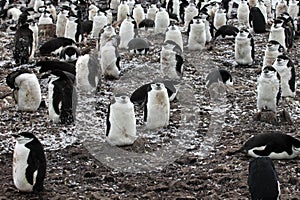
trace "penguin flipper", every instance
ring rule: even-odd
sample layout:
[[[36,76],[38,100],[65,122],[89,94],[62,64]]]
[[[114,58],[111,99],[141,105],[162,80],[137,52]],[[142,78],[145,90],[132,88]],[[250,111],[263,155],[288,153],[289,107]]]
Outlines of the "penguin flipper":
[[[108,111],[106,117],[106,127],[107,125],[106,130],[106,136],[108,137],[110,131],[111,125],[109,118],[110,116],[110,109],[111,103],[108,107]]]

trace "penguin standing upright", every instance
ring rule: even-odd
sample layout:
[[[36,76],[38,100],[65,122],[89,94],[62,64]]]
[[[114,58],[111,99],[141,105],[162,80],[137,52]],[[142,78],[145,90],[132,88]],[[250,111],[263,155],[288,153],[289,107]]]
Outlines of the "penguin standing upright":
[[[134,23],[133,25],[132,20],[129,16],[124,20],[123,20],[120,26],[120,33],[119,31],[120,41],[119,48],[122,49],[126,49],[128,45],[129,41],[133,39],[135,34],[134,31]]]
[[[134,106],[127,95],[125,94],[116,94],[112,103],[109,105],[108,110],[106,124],[107,125],[106,130],[106,134],[108,143],[115,146],[120,146],[129,145],[133,144],[137,137],[136,134],[136,120],[134,110]]]
[[[122,0],[120,4],[118,6],[117,17],[117,21],[120,22],[121,22],[126,19],[127,15],[130,14],[129,11],[129,7],[127,3],[126,4],[124,0]]]
[[[295,68],[293,63],[290,58],[285,55],[279,55],[276,59],[274,63],[273,62],[273,67],[276,69],[280,76],[281,96],[284,97],[295,97],[296,93],[296,77]]]
[[[227,21],[227,17],[226,16],[225,10],[221,8],[219,8],[215,14],[213,21],[214,27],[217,29],[219,29],[221,26],[226,25]]]
[[[257,84],[257,108],[259,112],[266,111],[271,111],[275,112],[277,111],[277,107],[280,97],[280,79],[278,74],[275,68],[271,66],[265,66],[261,74],[258,79]]]
[[[17,135],[14,135],[16,142],[14,149],[13,160],[13,178],[14,184],[19,191],[24,192],[41,192],[44,188],[44,181],[46,174],[46,158],[43,147],[39,140],[31,133],[27,132],[23,132]]]
[[[22,111],[35,111],[39,108],[41,101],[41,91],[39,82],[35,74],[30,71],[26,69],[22,69],[13,72],[8,75],[6,79],[6,82],[9,87],[13,89],[13,96],[17,104],[17,110]]]
[[[267,8],[265,4],[262,0],[259,0],[256,6],[255,7],[259,8],[261,12],[264,17],[266,23],[268,23],[268,19]],[[251,12],[251,9],[250,10]]]
[[[188,6],[185,8],[183,9],[185,10],[184,15],[184,28],[187,30],[190,23],[193,19],[194,17],[198,15],[198,9],[197,9],[195,4],[192,2],[190,2]]]
[[[229,154],[227,155],[233,155],[233,154],[245,152],[248,155],[252,157],[269,157],[272,159],[291,159],[296,158],[299,154],[300,156],[300,141],[296,138],[290,135],[285,134],[278,132],[272,132],[270,133],[266,133],[258,134],[248,139],[241,148],[235,151],[227,153]]]
[[[155,25],[154,32],[157,33],[162,33],[164,34],[166,32],[167,28],[170,24],[170,20],[168,12],[163,8],[159,8],[159,10],[156,14],[155,19]]]
[[[76,41],[76,36],[78,24],[78,20],[80,20],[75,16],[71,16],[73,15],[69,16],[68,16],[66,24],[65,29],[64,37],[66,38],[73,39],[71,40]]]
[[[263,59],[263,67],[266,66],[272,66],[275,61],[277,57],[278,56],[282,54],[284,50],[282,46],[276,41],[272,40],[268,42],[266,46],[265,53]]]
[[[190,33],[188,39],[188,49],[191,50],[202,50],[205,48],[206,38],[206,32],[205,25],[202,20],[203,19],[194,19],[193,22],[194,23],[190,25]]]
[[[239,26],[246,26],[247,28],[250,27],[249,22],[249,16],[250,12],[249,7],[246,0],[241,0],[238,7],[237,11],[237,15],[238,21]]]
[[[252,65],[252,64],[254,60],[254,41],[252,36],[247,29],[243,29],[243,27],[239,32],[237,36],[235,38],[235,61],[240,65]]]
[[[18,64],[27,64],[29,61],[29,57],[31,56],[33,49],[33,40],[34,42],[33,36],[33,32],[30,28],[28,23],[26,23],[18,26],[15,34],[13,52],[13,58],[15,59],[15,63]]]
[[[153,20],[154,22],[156,15],[157,11],[158,13],[158,9],[156,5],[157,4],[151,4],[147,11],[146,18],[149,19]]]
[[[114,37],[116,36],[116,34],[115,29],[110,25],[108,25],[104,27],[103,31],[100,36],[99,41],[99,47],[98,49],[101,55],[101,47],[106,46],[104,45]]]
[[[257,33],[262,33],[266,32],[266,25],[267,21],[266,21],[265,17],[261,11],[258,7],[252,7],[250,10],[249,22],[250,26],[251,27],[252,27],[254,32]]]
[[[295,0],[291,0],[290,2],[289,0],[289,4],[288,7],[287,12],[290,16],[292,19],[296,19],[298,17],[299,13],[299,8],[298,4],[299,2]]]
[[[168,28],[168,29],[165,36],[165,41],[174,41],[181,49],[182,51],[183,49],[183,41],[181,32],[177,26],[173,24]]]
[[[168,42],[169,43],[165,43],[162,48],[160,58],[160,67],[161,71],[166,77],[174,79],[178,79],[181,78],[183,71],[183,59],[179,52],[175,51],[174,49],[176,46],[176,44]]]
[[[118,52],[117,45],[118,45],[116,39],[117,38],[111,38],[111,39],[107,41],[105,45],[101,47],[100,51],[100,55],[101,59],[100,61],[102,72],[102,73],[106,79],[119,79],[120,69],[120,56]]]
[[[155,83],[151,84],[148,90],[147,96],[145,100],[144,111],[144,120],[146,124],[147,129],[154,129],[163,127],[167,127],[169,123],[170,113],[170,104],[167,90],[164,85],[163,83]]]
[[[74,84],[75,82],[75,75],[65,71],[55,70],[50,73],[53,75],[50,79],[48,85],[48,103],[49,107],[48,108],[49,118],[53,123],[72,124],[75,120],[76,98],[76,89]]]
[[[28,20],[30,30],[31,29],[33,33],[33,40],[31,54],[29,58],[30,59],[32,60],[34,58],[36,49],[37,49],[39,45],[39,41],[38,32],[39,32],[37,23],[33,20]]]
[[[63,9],[59,12],[57,16],[56,27],[56,37],[64,37],[66,24],[67,22],[67,16],[68,12],[63,6]]]
[[[92,38],[98,38],[99,36],[100,31],[104,28],[104,26],[108,24],[108,20],[104,13],[100,12],[98,12],[96,16],[93,17],[93,23],[91,35]]]
[[[94,91],[98,85],[101,75],[101,67],[98,61],[97,57],[92,54],[86,54],[84,55],[79,57],[76,63],[76,86],[78,89],[78,91],[82,91],[87,92]]]
[[[213,25],[211,23],[209,18],[211,18],[206,14],[201,14],[200,17],[204,23],[205,24],[206,36],[206,43],[208,43],[212,40],[213,32]]]
[[[180,4],[179,0],[168,0],[167,3],[166,7],[167,11],[169,14],[169,16],[173,16],[172,18],[177,21],[179,22],[180,18]]]
[[[278,19],[275,19],[273,23],[270,30],[268,42],[269,41],[273,40],[279,42],[280,44],[284,49],[285,52],[287,49],[286,41],[285,30],[283,26],[283,21]]]
[[[281,1],[277,2],[275,9],[275,18],[279,17],[282,13],[287,12],[288,6],[287,7],[287,2],[284,0],[279,0]]]
[[[249,169],[248,182],[249,190],[252,199],[280,199],[280,185],[278,175],[275,169],[274,163],[272,161],[269,157],[258,157],[260,158],[255,158],[249,162]]]
[[[266,6],[267,16],[269,18],[273,18],[272,13],[272,0],[264,0],[264,5]]]
[[[145,15],[144,10],[141,5],[142,4],[136,4],[133,10],[133,14],[132,15],[134,20],[135,20],[137,27],[139,27],[139,24],[145,19]]]

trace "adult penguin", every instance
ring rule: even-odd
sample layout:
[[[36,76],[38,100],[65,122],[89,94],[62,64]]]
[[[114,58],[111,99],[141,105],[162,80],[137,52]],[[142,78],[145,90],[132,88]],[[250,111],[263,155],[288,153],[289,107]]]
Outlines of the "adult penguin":
[[[250,10],[249,22],[250,26],[251,27],[252,27],[254,32],[257,33],[262,33],[266,32],[266,21],[264,16],[261,11],[258,7],[252,7]]]
[[[39,108],[41,101],[41,91],[39,82],[35,74],[30,71],[26,69],[20,69],[9,74],[6,79],[6,82],[9,87],[13,89],[13,97],[15,100],[17,104],[17,110],[22,111],[35,111]]]
[[[14,149],[13,158],[13,180],[14,184],[19,191],[24,192],[33,192],[37,193],[41,192],[44,188],[44,181],[46,173],[46,158],[44,150],[42,145],[38,139],[30,132],[23,132],[17,135],[13,135],[16,141]]]

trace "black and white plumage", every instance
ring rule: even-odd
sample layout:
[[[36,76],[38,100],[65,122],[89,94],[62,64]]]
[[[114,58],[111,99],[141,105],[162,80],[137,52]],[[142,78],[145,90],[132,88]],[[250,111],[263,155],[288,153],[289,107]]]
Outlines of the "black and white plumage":
[[[213,23],[215,28],[217,29],[224,25],[226,25],[227,21],[227,18],[225,10],[221,8],[219,8],[215,14],[214,16]]]
[[[190,24],[190,31],[188,39],[188,49],[191,50],[202,50],[205,48],[206,40],[206,29],[205,24],[202,20],[197,18],[198,19],[193,19],[193,22],[194,23]]]
[[[249,22],[249,18],[250,10],[246,0],[241,0],[238,7],[237,12],[237,17],[239,26],[244,26],[248,28],[249,26],[250,28]]]
[[[131,102],[132,102],[137,105],[142,105],[145,101],[146,96],[147,98],[147,93],[150,86],[151,88],[151,84],[153,84],[158,81],[154,81],[143,85],[138,88],[132,93],[130,98]],[[164,84],[167,90],[170,102],[171,101],[173,101],[176,97],[178,91],[178,87],[177,86],[179,82],[167,80],[165,80],[159,81]]]
[[[272,159],[292,159],[299,155],[300,155],[300,141],[296,138],[292,136],[286,134],[275,132],[271,132],[273,133],[264,133],[256,135],[247,140],[245,144],[238,150],[233,152],[230,152],[229,155],[231,154],[232,155],[236,153],[246,152],[248,156],[255,157],[269,157]]]
[[[285,43],[287,48],[289,48],[293,47],[293,46],[295,31],[294,18],[293,20],[287,12],[285,12],[281,14],[277,19],[282,20],[283,22],[282,27],[283,25],[285,36]]]
[[[265,17],[261,11],[258,7],[252,7],[250,10],[249,22],[250,26],[251,27],[252,27],[254,32],[257,33],[262,33],[266,32],[266,25],[267,21],[266,21]]]
[[[145,101],[144,110],[144,121],[146,124],[146,128],[149,129],[154,129],[158,128],[167,127],[169,123],[170,113],[170,104],[167,90],[163,83],[158,83],[158,82],[150,85],[148,89],[147,96]]]
[[[99,36],[100,31],[104,28],[104,26],[108,24],[108,20],[104,13],[102,12],[98,12],[96,16],[93,17],[93,25],[91,35],[91,37],[96,38],[100,37]]]
[[[117,21],[121,22],[121,21],[125,20],[128,14],[130,14],[129,11],[129,7],[127,3],[123,0],[122,0],[120,4],[118,6],[117,17]]]
[[[137,27],[139,27],[139,25],[145,18],[145,16],[144,9],[143,9],[141,4],[136,4],[134,7],[133,11],[132,16],[136,23]]]
[[[45,60],[47,61],[38,61],[36,64],[37,67],[41,67],[40,68],[39,72],[42,73],[50,71],[61,70],[61,71],[65,71],[74,75],[76,74],[76,72],[74,64],[69,63],[61,61],[49,60]]]
[[[112,40],[112,38],[116,36],[116,33],[114,27],[110,26],[112,25],[109,25],[105,26],[101,35],[100,34],[99,43],[99,47],[98,49],[101,53],[101,47],[103,47],[107,42]]]
[[[157,6],[155,5],[157,4],[151,4],[147,11],[146,16],[146,18],[154,21],[155,19],[156,14],[158,10]]]
[[[129,41],[128,46],[129,47],[127,47],[130,52],[136,54],[141,54],[146,55],[148,53],[150,44],[148,40],[141,38],[133,38],[133,39]]]
[[[183,61],[184,63],[182,56],[175,51],[174,50],[175,45],[170,43],[165,43],[167,44],[163,45],[160,56],[160,67],[161,71],[166,77],[174,79],[180,79],[183,73]]]
[[[286,41],[285,30],[283,26],[283,21],[278,19],[275,19],[273,23],[270,30],[268,42],[269,41],[273,40],[279,42],[283,47],[286,52],[287,48]]]
[[[65,29],[67,21],[67,16],[69,11],[68,11],[64,9],[63,9],[58,13],[57,17],[56,26],[56,36],[59,37],[64,37],[65,33]]]
[[[192,21],[194,17],[198,15],[198,9],[197,9],[195,4],[192,2],[190,2],[188,6],[185,8],[184,9],[184,28],[187,29],[191,21],[191,19]]]
[[[266,6],[264,1],[260,0],[259,0],[255,7],[259,8],[261,12],[264,17],[266,23],[268,23],[268,19],[267,6]],[[251,13],[251,8],[250,11]]]
[[[183,41],[181,32],[178,26],[177,26],[173,24],[170,26],[169,26],[165,36],[165,41],[174,41],[183,51]]]
[[[147,31],[150,27],[152,31],[153,30],[155,26],[155,24],[154,20],[145,18],[145,19],[140,22],[138,27],[140,28],[144,28],[145,31]]]
[[[282,46],[281,46],[279,42],[272,40],[268,42],[266,46],[265,53],[263,59],[263,66],[272,66],[275,61],[277,57],[278,56],[282,54],[284,50]]]
[[[251,199],[255,200],[262,199],[274,199],[272,200],[280,199],[280,185],[278,175],[275,168],[274,164],[270,158],[268,157],[261,157],[257,158],[254,158],[254,159],[250,161],[248,171],[249,169],[248,182],[249,191],[251,195]]]
[[[260,112],[265,110],[269,110],[275,112],[276,112],[278,103],[280,98],[280,78],[275,68],[271,66],[268,66],[264,67],[262,72],[258,79],[257,84],[257,108]]]
[[[48,110],[49,118],[53,123],[72,124],[75,120],[76,99],[75,76],[68,72],[59,70],[55,70],[50,73],[54,76],[51,76],[48,85],[48,106],[49,104]]]
[[[50,13],[46,11],[45,12],[40,15],[42,16],[40,16],[38,21],[38,25],[44,25],[53,24],[53,19]]]
[[[294,64],[290,58],[285,55],[279,55],[276,59],[272,66],[274,67],[279,74],[280,76],[281,96],[284,97],[295,97],[296,93],[296,76]]]
[[[170,24],[170,20],[168,12],[163,8],[159,8],[159,10],[156,14],[155,19],[155,27],[154,32],[157,33],[162,33],[164,34],[167,30],[167,28]]]
[[[214,36],[214,40],[220,36],[221,34],[222,38],[224,38],[227,36],[237,37],[236,36],[238,35],[239,31],[240,30],[236,27],[232,25],[224,25],[220,27],[216,32]]]
[[[37,23],[33,20],[28,20],[30,30],[31,29],[33,33],[33,42],[31,54],[29,58],[29,59],[33,59],[35,55],[36,49],[38,48],[39,44],[39,40],[38,33],[39,31]]]
[[[101,59],[100,61],[102,72],[102,73],[106,79],[117,79],[119,78],[120,70],[121,70],[120,65],[120,56],[117,47],[118,44],[117,43],[116,38],[112,38],[108,41],[107,41],[105,45],[101,47],[100,51],[100,55]]]
[[[288,6],[287,7],[287,2],[285,0],[281,0],[278,2],[277,3],[275,7],[275,18],[279,17],[282,13],[287,12]]]
[[[98,58],[92,54],[86,54],[84,55],[79,57],[76,63],[76,85],[78,89],[78,91],[82,91],[87,92],[94,91],[97,87],[100,80],[101,74],[101,67],[99,63]]]
[[[240,65],[252,65],[252,64],[254,60],[254,41],[252,36],[247,29],[241,29],[238,34],[235,38],[235,61]]]
[[[230,72],[224,69],[215,69],[208,74],[206,78],[206,87],[208,88],[214,83],[218,83],[220,82],[225,84],[226,85],[233,85],[233,81],[232,76]]]
[[[272,11],[272,0],[264,0],[264,4],[266,7],[267,17],[269,18],[273,18]]]
[[[9,87],[13,89],[13,96],[17,104],[17,110],[22,111],[35,111],[39,108],[41,101],[41,91],[39,82],[35,74],[30,71],[26,69],[22,69],[13,72],[8,75],[6,79],[6,82]]]
[[[256,6],[258,2],[258,0],[248,0],[249,7],[250,9]]]
[[[29,24],[25,23],[25,24],[18,26],[15,34],[13,52],[13,57],[15,61],[16,64],[27,64],[29,61],[29,57],[31,56],[33,49],[33,31],[29,28]]]
[[[294,19],[298,17],[299,13],[299,2],[295,0],[290,0],[289,3],[288,7],[287,12],[292,19]]]
[[[117,146],[122,146],[129,145],[133,144],[137,137],[136,134],[136,121],[133,103],[130,101],[129,97],[125,94],[117,94],[112,102],[109,106],[107,116],[107,125],[106,130],[107,142],[112,145]]]
[[[80,53],[79,49],[75,46],[71,45],[72,46],[67,46],[62,49],[60,53],[60,59],[63,61],[71,63],[76,63],[77,60],[80,55]]]
[[[13,160],[13,178],[14,184],[19,191],[24,192],[41,192],[44,188],[44,181],[46,174],[46,158],[43,147],[39,140],[31,133],[27,132],[23,132],[17,135],[14,135],[16,142],[14,149]]]
[[[180,18],[180,1],[178,0],[166,0],[166,9],[169,14],[169,16],[173,16],[172,18],[177,21],[179,22]]]
[[[135,34],[134,29],[134,25],[131,18],[129,17],[128,17],[124,20],[123,20],[120,26],[120,33],[119,31],[120,41],[119,48],[122,49],[126,49],[128,45],[129,41],[133,39]]]
[[[76,35],[78,31],[78,24],[79,20],[78,17],[74,16],[69,16],[67,17],[67,21],[66,23],[64,37],[67,38],[72,39],[70,40],[76,41]]]
[[[88,9],[88,20],[93,20],[93,19],[97,14],[99,10],[99,9],[96,5],[92,4],[91,4]]]
[[[44,43],[39,49],[39,51],[42,56],[54,54],[55,55],[60,55],[61,50],[65,47],[71,45],[76,45],[75,41],[69,38],[61,37],[57,37],[59,38],[54,38]]]

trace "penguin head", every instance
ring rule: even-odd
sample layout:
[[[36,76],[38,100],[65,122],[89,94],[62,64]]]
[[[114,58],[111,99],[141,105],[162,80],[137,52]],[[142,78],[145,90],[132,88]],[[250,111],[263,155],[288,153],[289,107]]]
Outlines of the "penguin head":
[[[277,72],[275,68],[271,66],[265,66],[263,69],[262,76],[263,74],[263,77],[267,78],[271,78],[277,75]]]
[[[118,93],[120,94],[116,94],[114,98],[115,102],[123,104],[125,104],[131,101],[130,100],[130,99],[128,95],[124,93]]]
[[[160,82],[155,82],[157,83],[152,83],[151,85],[151,89],[154,90],[161,90],[165,88],[165,85],[164,84]]]
[[[281,52],[281,47],[283,51],[283,48],[278,41],[272,40],[267,43],[267,47],[269,51],[277,51]]]
[[[300,147],[293,146],[292,148],[295,153],[295,154],[300,155]]]
[[[13,137],[17,140],[15,141],[19,144],[26,144],[34,140],[36,140],[36,138],[32,133],[28,132],[21,132],[23,133],[13,135]]]
[[[80,53],[77,47],[73,46],[67,46],[61,51],[60,56],[60,58],[67,62],[72,62],[77,60],[80,55]]]
[[[280,55],[276,58],[276,62],[278,66],[283,66],[287,65],[288,61],[289,63],[289,58],[285,55]]]

